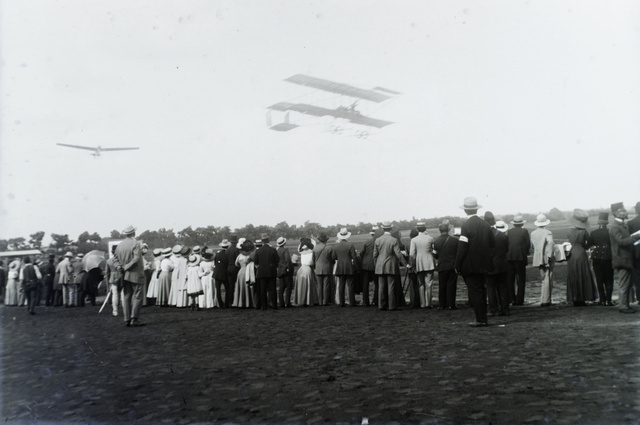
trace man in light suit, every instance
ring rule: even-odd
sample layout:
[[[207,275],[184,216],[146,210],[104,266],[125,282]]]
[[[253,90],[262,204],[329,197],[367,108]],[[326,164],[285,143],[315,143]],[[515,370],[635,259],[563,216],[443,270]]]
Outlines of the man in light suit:
[[[351,235],[346,228],[342,228],[337,235],[338,242],[333,247],[332,254],[332,258],[336,263],[335,275],[338,283],[338,300],[341,307],[345,307],[345,285],[349,293],[349,303],[351,307],[356,307],[356,303],[353,282],[353,277],[356,272],[357,257],[354,245],[348,240]]]
[[[66,307],[70,307],[74,305],[73,300],[77,298],[77,294],[75,291],[75,286],[72,284],[73,280],[73,268],[70,261],[73,256],[72,252],[67,252],[64,257],[64,258],[58,265],[56,269],[56,273],[59,273],[59,284],[62,285],[63,297],[63,305]]]
[[[419,285],[420,303],[421,308],[432,309],[432,292],[433,276],[435,268],[435,263],[433,255],[434,238],[426,233],[426,226],[424,222],[418,222],[416,228],[419,233],[416,237],[411,239],[410,246],[410,254],[411,266],[415,268]]]
[[[142,256],[140,243],[135,238],[135,227],[129,226],[121,233],[127,238],[119,243],[115,252],[115,261],[117,269],[123,274],[123,284],[121,300],[123,309],[125,325],[128,327],[135,326],[143,326],[146,324],[139,320],[140,311],[143,298],[142,294],[145,282],[144,264]]]
[[[476,214],[480,207],[475,197],[466,197],[462,207],[469,219],[462,225],[458,249],[456,257],[455,266],[457,273],[462,275],[468,288],[470,302],[475,314],[476,322],[470,325],[475,327],[488,326],[487,311],[486,275],[493,269],[492,253],[495,246],[494,236],[491,226]]]
[[[363,301],[363,305],[367,307],[371,305],[369,297],[369,285],[372,280],[374,287],[373,305],[377,305],[378,293],[377,280],[375,276],[375,264],[373,258],[374,243],[376,238],[375,234],[378,227],[374,227],[370,232],[371,238],[365,242],[361,254],[361,269]]]
[[[397,279],[399,272],[398,262],[406,267],[407,263],[400,250],[398,239],[390,235],[392,227],[391,222],[383,222],[382,227],[384,233],[381,237],[377,238],[374,243],[374,252],[375,272],[378,277],[379,287],[378,309],[383,310],[397,310],[396,285],[400,284]]]
[[[267,310],[267,294],[272,304],[273,310],[277,309],[277,295],[276,284],[278,264],[280,260],[277,250],[269,245],[270,240],[268,234],[262,234],[261,239],[263,244],[260,248],[256,250],[254,263],[256,268],[256,282],[258,286],[258,302],[257,306],[263,310]]]
[[[334,262],[332,252],[332,247],[327,245],[328,237],[324,232],[319,235],[317,243],[313,250],[316,260],[315,269],[315,273],[318,279],[318,298],[320,305],[327,306],[331,304],[333,266]]]
[[[627,216],[627,212],[622,203],[616,203],[611,206],[612,213],[614,217],[614,221],[609,228],[612,253],[612,264],[614,271],[614,280],[618,283],[619,291],[619,313],[635,313],[635,310],[630,307],[631,293],[631,275],[633,267],[633,245],[638,238],[632,237],[625,222]]]

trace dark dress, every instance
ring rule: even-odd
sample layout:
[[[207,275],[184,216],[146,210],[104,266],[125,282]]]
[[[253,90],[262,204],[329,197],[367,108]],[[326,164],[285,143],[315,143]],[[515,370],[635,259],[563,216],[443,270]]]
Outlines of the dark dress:
[[[589,263],[589,259],[586,251],[592,244],[589,234],[585,229],[573,228],[569,230],[568,239],[572,246],[571,252],[567,264],[567,301],[578,305],[582,304],[586,301],[591,301],[595,300],[595,287],[592,274]]]

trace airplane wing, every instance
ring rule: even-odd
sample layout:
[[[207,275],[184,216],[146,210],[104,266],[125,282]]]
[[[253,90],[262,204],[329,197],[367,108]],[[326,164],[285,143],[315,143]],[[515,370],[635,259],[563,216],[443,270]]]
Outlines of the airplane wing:
[[[270,127],[270,129],[277,131],[282,131],[282,132],[291,130],[296,128],[300,126],[297,125],[288,123],[280,123]]]
[[[392,98],[391,96],[381,93],[378,91],[362,89],[342,83],[338,83],[322,79],[301,74],[297,74],[284,80],[299,85],[311,87],[325,91],[344,95],[354,97],[379,103]],[[390,90],[385,89],[385,91],[391,94]]]
[[[295,104],[287,102],[280,102],[267,108],[280,111],[294,111],[305,114],[319,117],[326,116],[332,116],[336,118],[341,118],[346,119],[356,124],[375,127],[377,128],[381,128],[394,123],[392,122],[367,117],[358,113],[351,112],[347,110],[340,110],[330,109],[302,103]]]
[[[57,143],[57,145],[61,146],[74,148],[88,150],[95,151],[96,149],[97,148],[84,146],[77,145],[65,144],[61,143]]]
[[[138,147],[126,147],[122,148],[100,148],[101,151],[116,151],[133,150],[137,150],[140,148]]]

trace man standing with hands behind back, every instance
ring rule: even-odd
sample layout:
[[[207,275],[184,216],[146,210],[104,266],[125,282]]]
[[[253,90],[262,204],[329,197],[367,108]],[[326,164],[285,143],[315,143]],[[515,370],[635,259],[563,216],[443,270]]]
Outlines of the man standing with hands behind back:
[[[127,238],[119,243],[115,252],[115,263],[118,270],[122,273],[124,278],[121,301],[123,308],[125,324],[127,327],[134,326],[143,326],[147,324],[140,322],[139,317],[143,298],[142,293],[146,281],[140,243],[135,238],[135,227],[129,226],[121,233]]]

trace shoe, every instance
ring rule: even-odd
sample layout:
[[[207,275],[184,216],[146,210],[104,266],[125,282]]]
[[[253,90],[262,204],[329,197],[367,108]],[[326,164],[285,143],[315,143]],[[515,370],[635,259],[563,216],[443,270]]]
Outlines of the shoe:
[[[146,326],[146,323],[138,321],[139,320],[132,320],[131,322],[131,326],[135,327],[139,327]]]
[[[474,327],[485,327],[489,326],[487,322],[476,322],[474,323],[470,323],[469,326]]]
[[[119,316],[118,315],[118,313],[116,312],[112,312],[112,316],[115,317]]]
[[[30,316],[31,315],[35,315],[36,313],[33,311],[29,311]]]
[[[131,327],[132,325],[130,321],[126,321],[128,322],[125,322],[125,326],[127,327]]]
[[[624,308],[626,309],[619,309],[620,314],[621,313],[632,314],[636,312],[634,309],[628,308]]]
[[[543,307],[547,307],[553,305],[550,303],[541,303],[541,305],[539,306]]]

